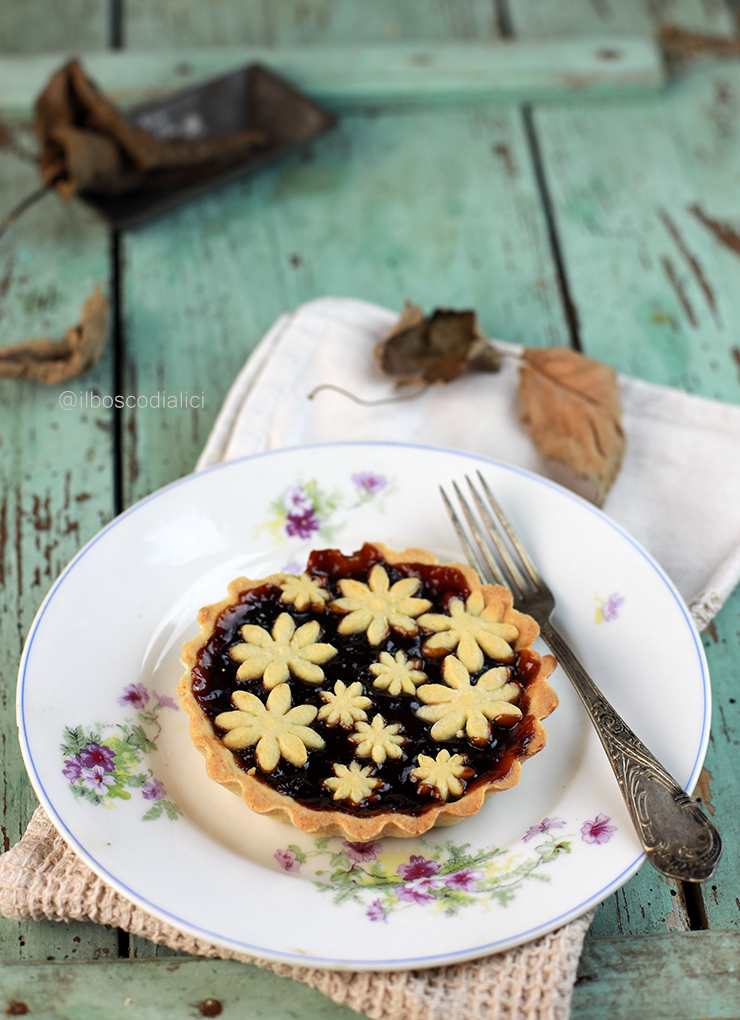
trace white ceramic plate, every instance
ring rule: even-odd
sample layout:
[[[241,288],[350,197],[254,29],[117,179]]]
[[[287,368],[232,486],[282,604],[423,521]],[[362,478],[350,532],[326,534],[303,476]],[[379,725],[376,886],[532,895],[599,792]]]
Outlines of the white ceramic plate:
[[[625,533],[595,508],[546,480],[501,464],[445,450],[388,444],[338,444],[273,452],[214,468],[160,490],[116,519],[82,550],[57,581],[33,623],[20,666],[18,718],[24,757],[35,789],[60,831],[97,873],[140,907],[194,936],[265,958],[337,968],[409,968],[464,960],[518,944],[558,927],[607,897],[634,873],[644,860],[610,769],[580,705],[561,671],[552,676],[562,704],[549,720],[547,748],[524,766],[520,785],[491,799],[476,817],[414,841],[386,839],[365,847],[307,837],[288,826],[254,814],[236,797],[206,778],[203,760],[190,744],[185,715],[176,705],[180,645],[195,634],[198,607],[224,597],[227,581],[242,574],[258,577],[293,564],[303,567],[309,549],[335,545],[350,553],[366,540],[380,540],[395,548],[421,544],[444,559],[461,557],[438,493],[438,484],[482,468],[558,597],[557,622],[614,705],[686,788],[693,789],[705,754],[710,716],[709,679],[700,641],[683,603],[660,569]]]

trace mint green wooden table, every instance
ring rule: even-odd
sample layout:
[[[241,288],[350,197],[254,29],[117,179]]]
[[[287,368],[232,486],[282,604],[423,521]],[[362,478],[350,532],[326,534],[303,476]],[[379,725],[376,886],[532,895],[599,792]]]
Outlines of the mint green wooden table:
[[[43,596],[74,551],[121,509],[192,468],[231,381],[258,339],[280,313],[318,295],[349,295],[398,308],[406,296],[425,306],[476,307],[488,335],[531,345],[572,344],[624,372],[729,402],[740,403],[740,62],[703,59],[667,77],[653,38],[661,22],[727,37],[738,30],[732,5],[716,0],[400,0],[300,0],[2,0],[0,24],[0,214],[36,186],[28,121],[35,96],[49,73],[74,53],[123,106],[192,83],[258,56],[341,113],[341,126],[302,155],[193,201],[136,229],[115,236],[84,206],[47,197],[0,240],[0,343],[63,333],[96,283],[106,286],[115,314],[109,352],[83,385],[102,394],[203,391],[205,409],[169,416],[143,411],[59,410],[57,389],[4,380],[0,386],[0,709],[5,849],[16,843],[36,805],[18,751],[14,704],[15,677],[24,637]],[[712,738],[699,793],[725,837],[726,854],[713,884],[700,888],[678,886],[646,868],[599,909],[584,951],[572,1015],[580,1019],[740,1017],[739,829],[740,711],[740,594],[735,593],[704,636],[715,698]],[[305,988],[249,967],[178,957],[116,931],[85,924],[1,923],[0,1012],[50,1018],[164,1018],[201,1015],[198,1004],[217,999],[224,1018],[344,1018],[355,1015]]]

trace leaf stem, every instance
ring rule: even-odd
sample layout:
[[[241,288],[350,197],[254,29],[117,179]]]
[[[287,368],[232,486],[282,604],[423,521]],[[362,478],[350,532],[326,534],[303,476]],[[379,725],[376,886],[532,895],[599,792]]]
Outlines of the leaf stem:
[[[416,392],[408,394],[374,400],[368,400],[358,397],[342,387],[329,383],[317,385],[308,395],[307,399],[312,400],[319,391],[326,390],[332,390],[339,393],[355,402],[364,406],[374,406],[411,400],[420,396],[429,389],[430,383],[424,382]]]

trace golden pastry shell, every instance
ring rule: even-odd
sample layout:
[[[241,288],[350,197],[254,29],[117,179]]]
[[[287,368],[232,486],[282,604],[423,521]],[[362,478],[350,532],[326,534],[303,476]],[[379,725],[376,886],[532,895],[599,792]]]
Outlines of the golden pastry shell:
[[[558,698],[546,680],[557,664],[551,655],[537,656],[539,668],[528,684],[519,703],[524,718],[532,720],[532,734],[521,754],[513,762],[507,774],[500,779],[477,783],[457,800],[435,804],[418,814],[386,812],[363,816],[330,809],[316,810],[303,805],[251,775],[237,764],[233,755],[218,737],[211,722],[199,706],[192,689],[192,672],[200,652],[213,634],[218,618],[227,607],[238,604],[249,590],[269,584],[277,586],[294,576],[280,572],[257,580],[241,577],[229,583],[227,598],[202,608],[198,615],[202,633],[183,646],[182,659],[185,671],[178,688],[181,704],[190,717],[190,737],[195,748],[204,756],[209,777],[242,798],[252,811],[293,825],[301,831],[317,836],[342,836],[352,841],[367,842],[382,837],[416,837],[436,826],[449,825],[476,814],[489,797],[518,783],[523,761],[537,753],[546,745],[546,732],[541,722],[557,707]],[[495,604],[501,622],[513,624],[519,632],[514,651],[530,647],[540,633],[536,620],[514,609],[511,591],[498,585],[484,585],[470,565],[453,562],[444,564],[463,573],[471,592],[482,590],[486,604]],[[426,549],[408,548],[398,553],[377,541],[374,546],[383,560],[391,565],[404,563],[439,564],[439,560]]]

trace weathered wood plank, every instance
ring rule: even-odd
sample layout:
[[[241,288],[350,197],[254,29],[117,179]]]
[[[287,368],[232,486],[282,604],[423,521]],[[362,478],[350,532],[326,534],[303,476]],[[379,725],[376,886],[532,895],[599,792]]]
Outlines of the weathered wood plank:
[[[142,0],[129,0],[126,6],[125,44],[127,48],[166,49],[187,46],[230,45],[234,43],[264,43],[284,46],[309,43],[349,43],[403,39],[418,41],[442,41],[494,38],[497,33],[495,5],[487,0],[426,0],[420,5],[417,0],[396,0],[392,3],[361,4],[348,0],[285,0],[278,4],[245,3],[235,0],[163,0],[155,4]]]
[[[630,374],[724,398],[737,399],[738,388],[727,377],[726,338],[717,338],[718,302],[734,291],[726,278],[712,290],[705,261],[706,243],[696,256],[697,233],[683,204],[690,190],[686,153],[699,118],[690,115],[683,144],[676,127],[685,122],[685,82],[670,95],[634,102],[609,103],[589,111],[585,106],[554,109],[538,105],[533,115],[534,135],[542,158],[544,181],[552,206],[553,226],[564,267],[564,282],[578,342],[586,352]],[[610,29],[616,46],[623,33],[654,32],[661,23],[712,33],[729,33],[734,25],[724,4],[705,4],[690,0],[653,5],[640,2],[606,3],[509,0],[510,28],[519,39],[542,35],[576,37]],[[681,889],[646,868],[598,910],[591,935],[638,934],[688,928],[691,923]],[[716,178],[733,178],[728,159]],[[711,268],[719,274],[715,257]]]
[[[736,1020],[740,1013],[740,979],[737,963],[740,946],[740,933],[715,931],[620,939],[588,939],[585,943],[573,996],[571,1020],[636,1020],[707,1020]]]
[[[553,204],[584,349],[624,372],[719,399],[740,400],[740,383],[731,354],[740,314],[736,291],[724,285],[726,276],[718,265],[719,245],[691,211],[693,207],[707,208],[713,196],[703,188],[695,165],[690,175],[684,168],[684,155],[673,134],[671,119],[702,121],[706,115],[702,97],[694,103],[686,82],[680,106],[671,101],[619,105],[593,116],[586,110],[536,110],[535,120],[548,173]]]
[[[124,497],[126,505],[192,469],[232,380],[261,335],[287,306],[285,279],[292,266],[276,256],[274,230],[269,213],[270,174],[254,181],[240,182],[203,197],[125,235],[124,318],[126,338],[125,391],[146,399],[159,392],[175,399],[176,406],[167,408],[141,407],[126,411],[124,431]],[[195,395],[201,405],[194,411],[181,405]]]
[[[736,326],[740,312],[740,198],[737,185],[740,154],[740,69],[735,63],[704,68],[689,76],[677,90],[676,101],[671,103],[671,126],[685,171],[694,185],[696,200],[683,210],[694,227],[704,234],[693,242],[698,258],[704,258],[702,244],[709,244],[705,271],[709,284],[723,299],[723,314],[715,344],[705,355],[714,362],[712,377],[723,376],[722,388],[713,385],[727,400],[740,401],[740,348]],[[703,791],[728,846],[714,882],[701,890],[708,926],[724,928],[740,926],[737,892],[740,876],[736,849],[740,835],[737,822],[737,790],[733,778],[740,768],[740,736],[738,732],[737,686],[740,622],[740,592],[736,592],[716,620],[705,641],[714,692],[712,737],[707,757]],[[692,102],[677,102],[685,92]],[[693,115],[685,115],[681,106],[693,109]]]
[[[4,849],[17,842],[36,804],[20,755],[15,717],[16,675],[23,642],[39,604],[59,572],[79,547],[112,516],[112,442],[110,413],[86,411],[79,392],[96,388],[109,391],[112,363],[109,356],[95,371],[71,384],[47,387],[21,380],[0,382],[0,671],[0,735]],[[56,338],[78,320],[82,304],[97,283],[107,287],[109,273],[108,240],[105,230],[88,211],[76,205],[66,206],[51,196],[29,211],[0,242],[0,342],[5,344],[44,334]],[[0,955],[1,959],[86,957],[117,952],[116,935],[90,925],[18,924],[4,920],[0,925]],[[0,150],[0,196],[10,206],[37,186],[34,167],[20,160],[11,146]],[[60,395],[70,389],[77,405],[67,410],[60,407]],[[29,147],[26,136],[18,144]]]
[[[733,595],[716,619],[704,641],[712,682],[714,703],[712,733],[703,780],[700,789],[707,810],[713,817],[724,839],[726,850],[714,880],[702,889],[702,897],[708,926],[713,929],[737,929],[740,925],[740,904],[737,893],[740,886],[740,863],[736,849],[740,841],[740,823],[738,819],[736,777],[740,771],[740,694],[738,690],[738,649],[740,645],[740,589]]]
[[[516,35],[524,37],[561,35],[571,37],[602,33],[608,33],[614,38],[624,34],[649,35],[662,25],[672,25],[687,30],[704,32],[708,34],[734,34],[733,18],[728,5],[721,0],[662,0],[658,3],[650,3],[643,0],[622,0],[616,3],[609,0],[582,0],[565,3],[560,0],[507,0],[512,28]]]
[[[298,1015],[307,1020],[348,1020],[359,1015],[299,983],[235,962],[189,959],[53,964],[0,965],[0,1008],[18,1015],[24,1004],[30,1016],[44,1020],[176,1020],[187,1015],[217,1015],[224,1020],[257,1020],[268,1015],[271,1020],[291,1020]],[[718,1020],[737,1020],[740,991],[737,964],[740,932],[702,932],[624,939],[591,939],[586,942],[573,995],[572,1020],[677,1020],[701,1020],[709,1016]]]
[[[32,53],[53,52],[67,46],[87,50],[103,48],[109,45],[112,25],[110,0],[24,0],[20,2],[9,2],[5,0],[0,6],[0,53]]]
[[[668,96],[639,104],[625,103],[605,106],[599,111],[537,108],[534,117],[582,349],[625,372],[718,399],[740,402],[740,379],[735,352],[740,309],[740,264],[738,256],[696,212],[709,210],[724,221],[733,222],[740,211],[735,190],[739,124],[735,95],[740,94],[740,77],[734,65],[693,73],[676,85]],[[663,896],[655,902],[643,872],[600,910],[592,931],[601,934],[653,931],[682,918]],[[726,747],[708,757],[707,768],[712,775],[733,775],[738,759]],[[728,906],[734,899],[732,875],[726,891]],[[645,902],[654,906],[647,918],[643,912]]]
[[[233,46],[217,49],[183,49],[162,54],[143,51],[117,51],[81,54],[86,70],[115,102],[124,108],[200,82],[250,62],[262,62],[281,73],[318,100],[340,111],[367,106],[486,100],[508,103],[535,99],[550,102],[566,99],[653,93],[662,87],[665,76],[655,43],[646,38],[623,38],[616,49],[608,36],[593,38],[480,43],[405,43],[297,47]],[[0,58],[0,80],[4,81],[0,104],[7,118],[28,119],[37,95],[50,75],[72,55],[61,52],[54,55]]]
[[[673,932],[685,932],[691,927],[684,896],[680,885],[658,874],[650,865],[646,864],[634,878],[599,907],[588,933],[588,937],[642,936]]]
[[[5,965],[0,966],[0,1010],[11,1015],[22,1015],[21,1002],[34,1020],[178,1020],[184,1017],[217,1016],[222,1020],[288,1020],[356,1020],[361,1014],[333,1002],[321,993],[289,978],[283,978],[249,965],[217,960],[180,958],[170,959],[86,963]]]

